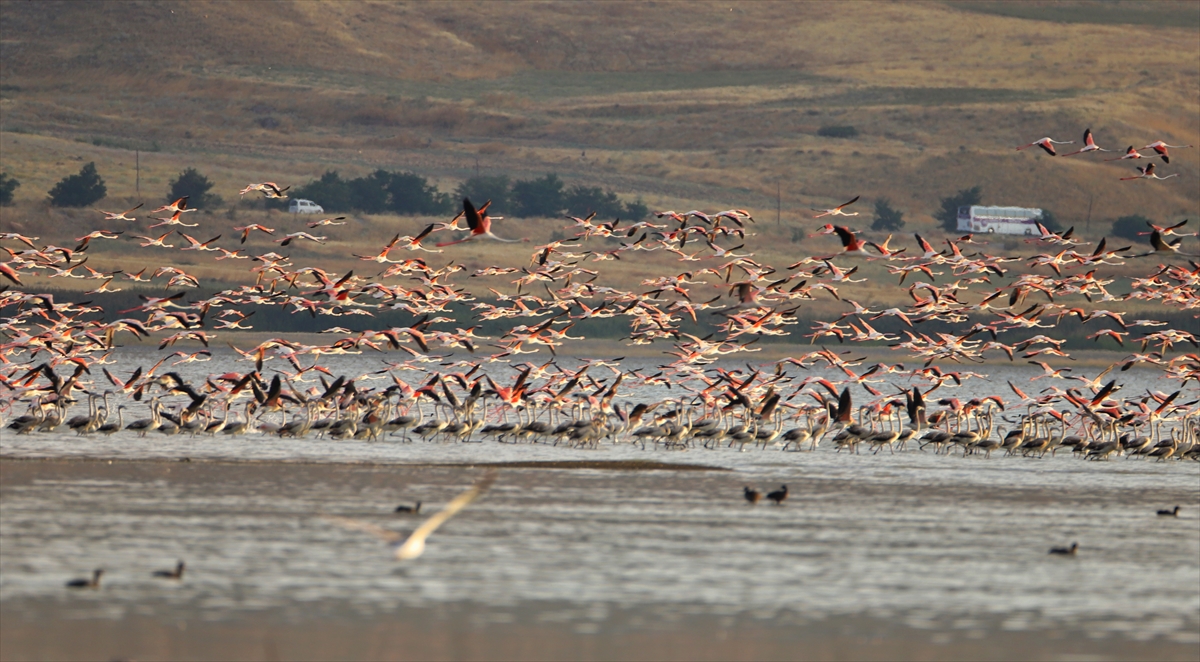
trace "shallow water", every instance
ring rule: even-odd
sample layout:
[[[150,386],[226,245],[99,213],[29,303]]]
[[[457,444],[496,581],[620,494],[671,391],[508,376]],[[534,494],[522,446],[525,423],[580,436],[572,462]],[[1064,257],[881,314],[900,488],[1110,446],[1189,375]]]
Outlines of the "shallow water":
[[[31,614],[48,608],[67,619],[198,619],[227,623],[256,613],[301,626],[325,615],[373,620],[412,609],[468,609],[481,624],[533,605],[556,605],[543,616],[576,632],[605,631],[617,611],[655,620],[666,614],[814,622],[851,617],[949,632],[1081,632],[1084,636],[1200,647],[1200,463],[1116,459],[1090,463],[1064,454],[1043,458],[941,456],[919,451],[854,455],[823,447],[810,453],[734,449],[670,451],[604,443],[596,451],[532,444],[304,440],[118,434],[104,439],[55,433],[0,437],[0,606],[10,615],[26,606]],[[398,564],[382,542],[319,517],[323,513],[359,518],[401,532],[421,520],[391,513],[397,504],[422,500],[432,513],[483,473],[476,463],[649,461],[712,466],[712,471],[503,467],[492,490],[432,536],[424,557]],[[784,483],[792,492],[786,504],[749,506],[741,496],[743,484],[771,490]],[[62,583],[97,566],[108,570],[100,591],[66,592]],[[150,570],[171,567],[177,558],[189,563],[182,583],[151,579]],[[1077,557],[1050,557],[1048,548],[1079,541]],[[1005,367],[998,379],[1031,377],[1038,373]],[[1179,518],[1156,517],[1155,509],[1183,505]],[[353,357],[337,366],[350,374],[369,359]],[[1130,390],[1166,387],[1137,383],[1137,371],[1124,379]],[[979,379],[953,395],[968,398]],[[203,366],[198,375],[228,368]]]

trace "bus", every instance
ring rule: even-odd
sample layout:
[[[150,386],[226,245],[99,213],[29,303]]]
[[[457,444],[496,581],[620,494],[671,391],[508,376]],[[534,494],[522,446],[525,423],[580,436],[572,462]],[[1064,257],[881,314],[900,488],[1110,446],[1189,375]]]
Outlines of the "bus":
[[[974,233],[987,233],[1021,235],[1035,235],[1039,234],[1036,224],[1041,221],[1043,211],[1037,208],[1003,207],[974,205],[959,207],[957,219],[957,230]]]

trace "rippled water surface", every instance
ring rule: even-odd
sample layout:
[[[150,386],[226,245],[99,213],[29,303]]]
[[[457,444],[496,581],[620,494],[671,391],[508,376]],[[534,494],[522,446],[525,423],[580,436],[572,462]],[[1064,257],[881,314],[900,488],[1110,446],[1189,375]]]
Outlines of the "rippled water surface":
[[[495,607],[551,602],[565,625],[604,623],[612,610],[652,606],[709,615],[800,616],[811,619],[864,614],[920,627],[1037,631],[1069,628],[1101,636],[1200,644],[1200,463],[1132,460],[1089,462],[1065,454],[1043,458],[941,456],[915,450],[854,455],[823,447],[810,453],[734,449],[671,451],[605,442],[596,451],[532,444],[295,440],[262,437],[87,437],[55,433],[0,437],[0,605],[53,603],[77,619],[200,613],[212,621],[265,612],[300,621],[330,604],[368,618],[406,608],[458,603]],[[483,473],[474,463],[587,462],[592,464],[502,467],[494,488],[431,537],[424,557],[397,564],[382,541],[323,519],[323,513],[356,518],[401,532],[421,520],[392,513],[397,504],[421,500],[432,513]],[[744,484],[772,490],[785,483],[792,493],[786,504],[749,506],[741,497]],[[66,593],[62,583],[97,566],[107,570],[102,590]],[[1006,368],[953,394],[961,397],[1008,379],[1027,380],[1038,373]],[[150,571],[170,566],[185,558],[189,568],[182,583],[151,579]],[[351,357],[337,366],[345,372],[378,368],[378,358]],[[656,469],[623,460],[695,465],[705,470]],[[1166,389],[1133,373],[1126,381],[1130,390]],[[1047,549],[1079,541],[1077,557],[1051,557]],[[1182,505],[1179,518],[1156,517],[1155,509]],[[194,366],[189,379],[234,366]],[[630,400],[677,395],[665,389]]]

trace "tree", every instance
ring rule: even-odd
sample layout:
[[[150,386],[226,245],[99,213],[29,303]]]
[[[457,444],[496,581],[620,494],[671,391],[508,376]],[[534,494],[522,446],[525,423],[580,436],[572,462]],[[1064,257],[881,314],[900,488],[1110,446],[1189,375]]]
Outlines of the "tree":
[[[959,190],[955,195],[941,199],[941,209],[933,216],[942,223],[943,229],[948,232],[953,232],[957,231],[958,210],[960,207],[977,205],[981,204],[981,186],[976,186],[972,188]]]
[[[1116,236],[1133,240],[1138,241],[1142,239],[1138,234],[1140,232],[1150,233],[1150,229],[1148,224],[1153,223],[1152,219],[1136,214],[1124,216],[1119,218],[1113,223],[1111,233]]]
[[[533,180],[519,180],[512,185],[511,192],[511,202],[513,209],[513,215],[519,217],[554,217],[560,215],[565,207],[563,189],[565,184],[554,174],[548,174],[541,178]]]
[[[428,184],[426,179],[410,172],[390,174],[386,188],[390,196],[390,209],[397,214],[418,215],[437,215],[451,212],[456,207],[448,194],[439,192],[436,186]]]
[[[594,212],[602,219],[609,220],[620,217],[625,210],[621,202],[615,193],[610,190],[604,191],[598,187],[589,187],[582,185],[574,185],[567,193],[565,197],[565,206],[568,214],[582,217]]]
[[[311,200],[320,205],[328,212],[335,213],[348,211],[352,209],[352,199],[350,187],[347,181],[342,179],[337,171],[331,170],[324,173],[321,178],[299,187],[293,192],[291,197]]]
[[[625,214],[626,220],[635,222],[640,221],[645,218],[650,214],[650,209],[640,197],[632,203],[626,203],[625,208]]]
[[[377,214],[386,213],[389,209],[389,192],[388,187],[392,180],[393,175],[385,170],[379,169],[367,176],[349,180],[347,184],[352,207],[364,213]]]
[[[509,185],[509,180],[507,176],[501,175],[497,176],[474,176],[461,183],[455,192],[458,198],[470,198],[476,207],[480,207],[488,200],[492,201],[491,212],[501,215],[510,208],[509,199],[510,194]]]
[[[875,219],[870,227],[874,230],[889,231],[895,231],[899,230],[904,226],[903,213],[891,207],[888,199],[884,198],[876,201],[875,206]]]
[[[56,184],[49,192],[51,204],[55,206],[66,207],[80,207],[92,204],[106,197],[106,187],[102,179],[97,173],[94,162],[90,162],[82,168],[78,174],[65,177]]]
[[[188,206],[197,209],[210,209],[221,206],[224,201],[220,196],[207,192],[214,186],[206,177],[193,168],[189,168],[184,171],[171,183],[167,199],[172,201],[185,196],[189,197]]]
[[[6,205],[12,202],[15,189],[20,186],[20,182],[14,178],[10,177],[7,173],[0,173],[0,205]]]

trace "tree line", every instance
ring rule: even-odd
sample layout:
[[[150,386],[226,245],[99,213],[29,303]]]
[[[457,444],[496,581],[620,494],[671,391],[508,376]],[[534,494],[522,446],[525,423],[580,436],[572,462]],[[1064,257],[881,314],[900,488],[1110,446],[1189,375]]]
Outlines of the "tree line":
[[[493,209],[515,217],[556,217],[564,214],[583,216],[595,212],[600,218],[620,218],[637,221],[651,213],[640,198],[632,202],[623,202],[613,191],[583,184],[568,186],[553,172],[539,178],[512,181],[506,176],[474,176],[463,181],[451,192],[442,192],[425,178],[411,172],[398,172],[379,169],[362,177],[346,179],[336,170],[327,171],[319,178],[294,188],[291,197],[313,200],[332,213],[350,212],[432,216],[456,213],[461,198],[493,202]],[[82,207],[91,205],[106,197],[107,188],[94,163],[89,161],[77,174],[64,177],[48,193],[50,205],[62,207]],[[194,168],[187,168],[168,184],[167,201],[189,196],[189,206],[199,209],[215,209],[226,203],[222,197],[211,192],[214,183]],[[982,187],[974,186],[940,199],[940,207],[933,215],[947,233],[956,233],[958,208],[982,204]],[[904,212],[894,208],[886,197],[875,200],[871,230],[898,231],[904,227]],[[1113,222],[1111,234],[1136,240],[1154,220],[1140,215],[1122,216]],[[10,205],[20,182],[6,173],[0,173],[0,205]],[[1062,225],[1051,210],[1043,209],[1042,224],[1052,231],[1062,231]],[[286,209],[288,200],[265,200],[268,208]]]

